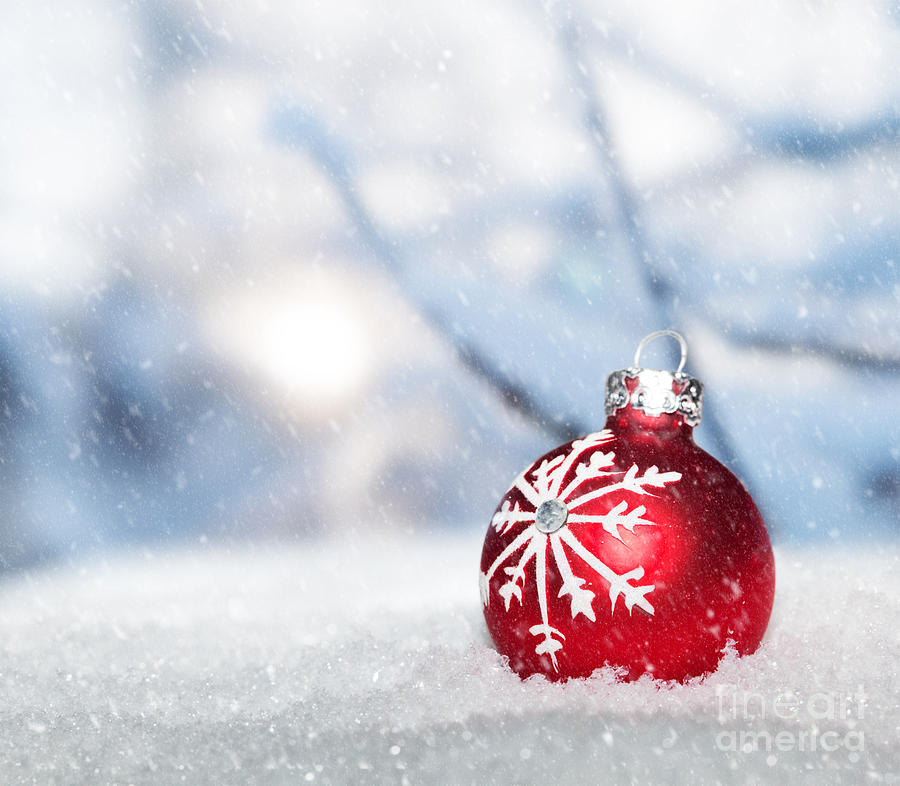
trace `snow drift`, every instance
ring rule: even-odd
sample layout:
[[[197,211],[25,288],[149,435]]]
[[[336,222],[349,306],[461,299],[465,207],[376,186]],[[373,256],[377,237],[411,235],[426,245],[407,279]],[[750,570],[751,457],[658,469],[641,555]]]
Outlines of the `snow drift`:
[[[0,589],[3,754],[0,769],[2,783],[582,783],[895,783],[900,781],[900,685],[897,668],[900,639],[900,553],[896,547],[777,552],[778,586],[773,621],[758,653],[741,659],[727,653],[717,672],[692,684],[620,683],[611,669],[563,685],[515,676],[491,647],[482,621],[477,582],[480,538],[433,539],[417,536],[324,542],[285,550],[202,551],[121,556],[110,562],[57,568],[12,578]]]

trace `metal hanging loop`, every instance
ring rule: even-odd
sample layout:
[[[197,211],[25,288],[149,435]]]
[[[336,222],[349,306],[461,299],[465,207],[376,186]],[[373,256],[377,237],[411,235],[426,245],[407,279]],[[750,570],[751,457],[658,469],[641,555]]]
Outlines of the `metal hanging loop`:
[[[651,341],[664,336],[669,336],[674,338],[679,342],[681,351],[680,361],[676,373],[682,372],[686,362],[687,354],[687,343],[683,336],[675,331],[671,330],[661,330],[652,333],[643,338],[637,348],[634,359],[634,366],[640,368],[640,357],[643,350]]]

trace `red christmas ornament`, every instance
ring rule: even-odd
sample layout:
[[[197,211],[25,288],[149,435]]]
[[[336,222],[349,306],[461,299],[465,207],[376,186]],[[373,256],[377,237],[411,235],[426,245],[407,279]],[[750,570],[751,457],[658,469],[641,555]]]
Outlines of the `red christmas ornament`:
[[[480,584],[485,619],[495,645],[522,677],[539,672],[554,680],[586,676],[606,664],[624,668],[627,680],[646,674],[681,681],[715,670],[729,639],[740,655],[756,650],[766,629],[774,597],[774,561],[768,535],[756,506],[737,478],[724,466],[694,443],[693,429],[700,421],[703,384],[682,372],[686,356],[685,339],[670,330],[645,337],[636,353],[634,366],[611,374],[607,380],[605,428],[548,452],[517,477],[494,513],[482,550]],[[663,334],[677,338],[683,350],[677,372],[639,368],[640,352],[649,341]]]

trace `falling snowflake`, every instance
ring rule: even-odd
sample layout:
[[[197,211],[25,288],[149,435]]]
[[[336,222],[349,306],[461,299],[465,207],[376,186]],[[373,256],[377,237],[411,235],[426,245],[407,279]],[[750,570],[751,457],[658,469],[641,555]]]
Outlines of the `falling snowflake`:
[[[627,501],[620,502],[602,516],[577,512],[591,501],[616,491],[628,491],[641,495],[652,494],[649,489],[660,488],[681,479],[679,472],[660,472],[655,465],[640,474],[636,463],[623,473],[613,469],[615,454],[596,449],[614,440],[612,432],[604,430],[573,441],[570,451],[544,461],[538,467],[519,476],[513,483],[526,500],[525,507],[505,501],[490,523],[501,536],[521,526],[520,531],[480,577],[482,602],[486,607],[490,601],[489,582],[502,566],[507,579],[497,590],[508,611],[514,598],[521,605],[527,581],[526,568],[534,559],[534,580],[542,622],[529,628],[530,633],[541,638],[535,648],[536,654],[549,656],[556,671],[556,652],[563,648],[564,635],[550,624],[547,600],[547,563],[549,550],[561,580],[558,597],[569,596],[572,620],[580,614],[596,622],[593,606],[594,592],[584,587],[586,580],[576,575],[568,556],[573,553],[608,584],[612,612],[620,595],[630,613],[635,605],[653,616],[654,608],[646,597],[656,586],[632,584],[644,577],[644,569],[640,565],[620,575],[604,563],[582,543],[568,524],[594,524],[621,542],[620,527],[632,533],[637,525],[655,526],[655,522],[645,518],[646,507],[637,506],[629,510]],[[586,492],[579,491],[587,480],[608,479],[606,484]],[[505,564],[524,547],[523,553],[514,565]],[[572,478],[562,485],[575,469]]]

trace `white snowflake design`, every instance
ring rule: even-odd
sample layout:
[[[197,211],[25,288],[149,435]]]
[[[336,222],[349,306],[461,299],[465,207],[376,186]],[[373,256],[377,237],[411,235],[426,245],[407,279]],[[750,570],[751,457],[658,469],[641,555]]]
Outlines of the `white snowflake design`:
[[[565,506],[549,504],[554,513],[568,513],[565,524],[594,524],[621,541],[620,526],[632,533],[637,525],[655,526],[656,522],[643,518],[647,508],[639,505],[629,510],[627,501],[620,502],[603,515],[590,515],[576,512],[587,503],[616,491],[627,491],[642,495],[652,494],[649,490],[680,481],[680,472],[660,472],[654,464],[640,476],[636,463],[623,473],[613,470],[615,454],[596,449],[616,439],[610,430],[603,430],[572,442],[571,451],[545,461],[529,473],[522,473],[513,483],[526,499],[525,507],[505,501],[490,523],[502,535],[517,527],[524,527],[480,577],[481,598],[485,608],[489,603],[489,584],[496,571],[524,546],[524,551],[516,564],[503,567],[508,580],[497,589],[508,612],[513,598],[522,604],[522,591],[527,582],[525,568],[534,560],[534,577],[542,623],[530,627],[530,633],[541,638],[535,648],[535,653],[548,655],[557,671],[556,652],[563,648],[564,635],[550,624],[547,602],[547,562],[549,549],[562,582],[557,597],[569,596],[572,619],[581,613],[593,622],[596,618],[592,604],[595,593],[584,587],[585,579],[575,575],[568,554],[576,555],[608,584],[612,613],[621,594],[629,614],[635,605],[653,616],[654,608],[646,597],[656,585],[634,585],[645,575],[642,565],[620,575],[605,564],[581,542],[570,527],[557,524],[539,529],[536,522],[540,505],[556,499]],[[585,493],[578,490],[587,480],[606,478],[611,482]],[[563,483],[574,467],[574,477],[563,487]],[[589,459],[581,459],[590,450]]]

